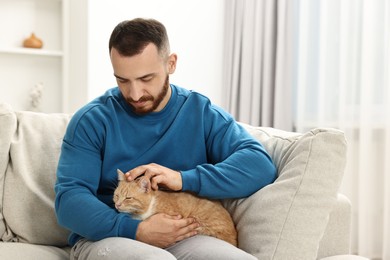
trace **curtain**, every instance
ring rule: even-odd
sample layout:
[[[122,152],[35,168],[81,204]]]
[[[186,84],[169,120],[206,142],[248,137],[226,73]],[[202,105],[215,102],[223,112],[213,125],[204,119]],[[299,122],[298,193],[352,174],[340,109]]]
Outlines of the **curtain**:
[[[348,143],[348,156],[346,169],[341,191],[351,199],[353,212],[352,221],[352,252],[373,259],[390,260],[390,0],[299,0],[297,10],[297,27],[295,33],[297,40],[293,64],[297,68],[294,83],[296,96],[294,121],[297,131],[301,132],[319,126],[339,128],[345,132]]]
[[[223,83],[226,90],[226,95],[223,99],[225,108],[238,120],[245,123],[279,128],[286,130],[292,130],[292,119],[293,115],[292,106],[292,37],[292,0],[226,0],[225,5],[225,22],[224,77]]]

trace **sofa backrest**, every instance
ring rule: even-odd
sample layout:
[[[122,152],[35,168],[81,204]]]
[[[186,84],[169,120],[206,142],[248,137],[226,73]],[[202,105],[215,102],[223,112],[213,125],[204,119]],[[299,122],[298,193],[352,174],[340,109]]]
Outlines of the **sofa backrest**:
[[[13,241],[47,245],[66,246],[69,232],[58,225],[56,219],[54,211],[54,185],[56,177],[56,170],[61,144],[65,130],[70,118],[68,114],[49,114],[29,112],[14,112],[8,105],[0,105],[0,141],[1,147],[0,156],[0,193],[1,198],[0,237],[2,241]]]

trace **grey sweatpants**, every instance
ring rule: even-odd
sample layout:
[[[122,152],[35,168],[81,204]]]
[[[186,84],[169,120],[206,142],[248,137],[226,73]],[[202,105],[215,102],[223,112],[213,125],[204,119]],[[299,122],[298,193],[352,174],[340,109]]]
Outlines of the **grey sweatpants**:
[[[219,259],[228,260],[255,260],[256,258],[242,250],[235,247],[224,241],[211,237],[198,235],[184,240],[168,248],[164,249],[156,247],[131,239],[116,237],[108,238],[95,242],[88,241],[84,239],[80,240],[72,249],[71,254],[71,260],[134,260],[140,259],[145,260],[172,260],[176,259],[187,260],[215,260]]]

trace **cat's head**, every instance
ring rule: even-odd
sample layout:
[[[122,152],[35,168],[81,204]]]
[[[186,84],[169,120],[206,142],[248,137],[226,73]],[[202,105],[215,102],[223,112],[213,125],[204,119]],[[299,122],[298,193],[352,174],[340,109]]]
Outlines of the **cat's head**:
[[[130,213],[134,215],[141,215],[147,211],[153,197],[150,180],[147,178],[142,176],[132,181],[128,181],[125,177],[124,173],[118,170],[118,186],[115,190],[113,199],[115,204],[116,209],[120,212],[125,212]]]

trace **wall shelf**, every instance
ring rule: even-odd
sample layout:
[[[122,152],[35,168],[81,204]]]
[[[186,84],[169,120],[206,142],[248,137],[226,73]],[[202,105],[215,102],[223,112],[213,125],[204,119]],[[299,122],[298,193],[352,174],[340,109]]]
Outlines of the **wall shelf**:
[[[4,25],[0,27],[0,35],[2,35],[2,40],[0,44],[0,85],[2,89],[2,93],[0,97],[0,102],[4,102],[9,104],[16,110],[30,110],[35,109],[31,104],[31,94],[36,85],[40,83],[43,87],[41,101],[36,110],[44,112],[62,112],[65,106],[64,101],[67,93],[68,71],[68,50],[69,33],[67,30],[69,19],[69,0],[0,0],[0,23]],[[33,33],[43,41],[43,48],[39,49],[29,48],[22,47],[23,41]]]
[[[12,54],[29,55],[46,56],[57,57],[61,57],[63,56],[63,52],[62,51],[48,50],[42,49],[24,48],[20,47],[8,48],[4,48],[0,47],[0,54]]]

